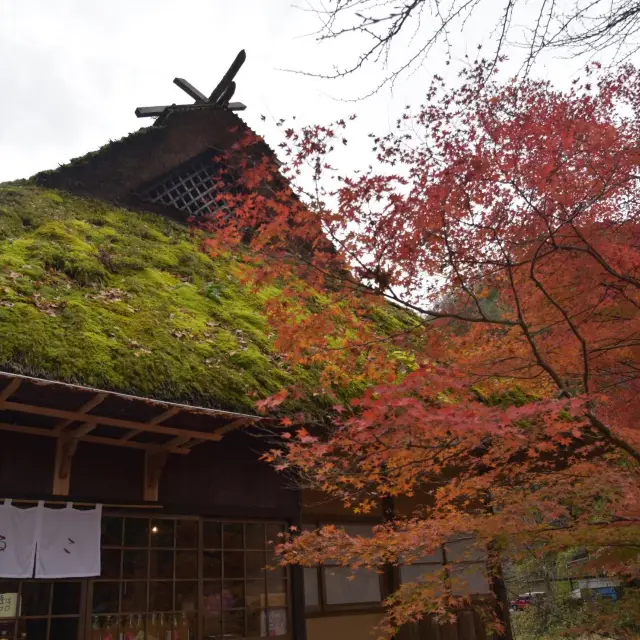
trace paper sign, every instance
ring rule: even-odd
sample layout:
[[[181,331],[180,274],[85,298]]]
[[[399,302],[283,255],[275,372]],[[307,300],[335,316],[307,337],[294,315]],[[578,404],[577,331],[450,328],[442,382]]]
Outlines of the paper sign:
[[[0,593],[0,619],[5,618],[15,618],[17,615],[17,611],[18,593]]]

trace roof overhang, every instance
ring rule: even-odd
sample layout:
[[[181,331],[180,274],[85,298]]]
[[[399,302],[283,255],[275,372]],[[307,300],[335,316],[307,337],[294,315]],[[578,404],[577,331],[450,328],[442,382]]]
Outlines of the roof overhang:
[[[65,496],[69,494],[72,459],[80,442],[142,450],[144,454],[144,481],[143,494],[145,501],[157,501],[161,474],[169,454],[187,455],[197,444],[220,441],[225,434],[256,423],[263,419],[258,416],[174,403],[0,371],[0,431],[47,437],[56,439],[56,447],[52,490],[54,495]]]
[[[0,372],[0,430],[60,439],[70,439],[100,444],[155,451],[161,450],[176,454],[188,454],[193,447],[206,441],[219,441],[227,433],[256,423],[262,419],[258,416],[170,402],[4,372]]]

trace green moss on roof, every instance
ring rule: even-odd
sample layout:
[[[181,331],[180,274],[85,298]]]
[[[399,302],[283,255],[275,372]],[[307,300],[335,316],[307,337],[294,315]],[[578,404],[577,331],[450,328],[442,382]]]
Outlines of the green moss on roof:
[[[269,291],[257,294],[237,280],[237,264],[231,257],[212,259],[200,250],[199,242],[185,228],[158,215],[125,210],[103,203],[31,186],[0,186],[0,369],[165,399],[199,403],[231,409],[250,410],[256,397],[265,397],[306,375],[311,385],[314,376],[308,371],[292,371],[272,349],[272,338],[262,306]]]

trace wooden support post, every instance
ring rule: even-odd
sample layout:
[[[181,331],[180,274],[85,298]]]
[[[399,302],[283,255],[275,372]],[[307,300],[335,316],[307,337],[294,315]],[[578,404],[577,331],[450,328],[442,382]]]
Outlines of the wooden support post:
[[[144,501],[158,501],[159,482],[168,457],[168,451],[160,449],[158,450],[147,450],[145,453]]]
[[[53,495],[68,496],[69,492],[72,460],[77,448],[78,440],[73,437],[61,437],[57,439],[54,469],[53,490]]]

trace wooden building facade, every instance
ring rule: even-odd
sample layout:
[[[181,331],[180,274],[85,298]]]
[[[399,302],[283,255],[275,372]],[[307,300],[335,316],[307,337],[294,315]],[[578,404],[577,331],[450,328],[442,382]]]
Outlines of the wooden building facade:
[[[264,323],[258,304],[230,312],[222,296],[239,292],[231,271],[211,271],[221,282],[210,280],[208,259],[186,232],[186,219],[210,205],[215,194],[215,157],[248,130],[245,124],[225,106],[203,105],[201,109],[166,109],[155,124],[57,170],[36,175],[29,184],[0,187],[0,244],[4,262],[0,267],[0,499],[25,507],[44,500],[50,508],[73,502],[80,509],[102,504],[101,576],[81,579],[0,579],[0,638],[39,640],[182,640],[267,637],[316,640],[366,640],[381,619],[381,600],[399,582],[452,561],[444,550],[423,564],[385,574],[334,567],[264,569],[273,563],[273,543],[287,527],[337,523],[361,533],[382,520],[382,512],[359,520],[336,506],[293,489],[259,457],[266,444],[259,436],[260,417],[251,412],[250,397],[270,394],[291,375],[276,364],[259,332]],[[482,624],[469,612],[445,629],[427,623],[406,632],[411,639],[441,638],[482,639]],[[488,591],[482,556],[462,562],[475,592]],[[130,248],[135,240],[141,264],[132,264]],[[131,322],[138,319],[143,328],[132,333]],[[265,144],[257,152],[273,155]]]

